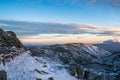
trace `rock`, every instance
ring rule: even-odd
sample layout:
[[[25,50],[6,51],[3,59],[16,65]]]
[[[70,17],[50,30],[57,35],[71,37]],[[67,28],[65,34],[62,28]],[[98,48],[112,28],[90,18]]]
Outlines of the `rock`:
[[[71,71],[70,69],[71,73],[71,75],[77,77],[79,79],[83,79],[84,74],[82,73],[84,73],[84,69],[82,65],[78,65],[74,67],[71,67]]]
[[[89,74],[90,72],[89,71],[85,71],[84,74],[84,79],[88,80],[89,78]]]
[[[45,61],[43,67],[46,68],[48,67],[46,62]]]
[[[50,74],[46,72],[41,70],[41,71],[37,69],[34,70],[40,74]]]
[[[11,31],[6,31],[6,32],[1,29],[0,30],[0,45],[1,43],[0,47],[2,47],[9,48],[14,46],[18,48],[22,48],[23,46],[19,39],[17,37],[15,33]]]
[[[78,79],[84,78],[83,77],[83,75],[84,69],[82,65],[78,65],[76,68],[76,71],[78,75]]]
[[[34,80],[41,80],[43,79],[37,78]]]
[[[116,75],[118,76],[115,76],[115,80],[120,80],[120,75]]]
[[[54,80],[53,77],[49,77],[51,78],[48,78],[48,80]]]
[[[2,70],[1,72],[0,70],[0,80],[7,80],[7,75],[6,71]]]

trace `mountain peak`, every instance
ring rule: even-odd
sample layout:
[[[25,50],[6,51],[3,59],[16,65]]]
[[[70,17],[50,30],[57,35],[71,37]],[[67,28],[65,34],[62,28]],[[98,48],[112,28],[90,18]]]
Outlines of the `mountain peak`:
[[[17,48],[21,48],[24,47],[20,41],[17,37],[15,33],[11,31],[4,31],[4,30],[0,28],[0,48],[5,49],[9,49],[13,47],[13,46]]]

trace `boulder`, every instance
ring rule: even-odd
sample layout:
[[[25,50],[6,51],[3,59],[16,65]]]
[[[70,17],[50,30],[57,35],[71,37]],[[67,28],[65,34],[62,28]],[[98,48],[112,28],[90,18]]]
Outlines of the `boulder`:
[[[0,80],[7,80],[7,75],[6,71],[2,70],[0,72]]]

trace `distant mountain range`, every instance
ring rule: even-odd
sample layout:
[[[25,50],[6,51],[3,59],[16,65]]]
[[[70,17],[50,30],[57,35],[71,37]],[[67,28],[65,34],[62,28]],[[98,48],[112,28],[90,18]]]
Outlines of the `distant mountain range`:
[[[65,63],[70,63],[72,61],[76,63],[77,61],[77,63],[81,63],[87,61],[91,61],[96,59],[100,59],[111,54],[113,54],[109,52],[104,50],[105,49],[99,48],[97,47],[89,44],[79,43],[71,43],[69,44],[65,44],[53,45],[40,47],[31,49],[32,55],[41,56],[45,55],[46,56],[50,57],[51,59],[55,59],[55,60],[59,59]]]
[[[93,45],[101,48],[108,51],[113,53],[116,52],[120,52],[120,43],[116,42],[112,43],[105,43],[97,44],[93,44]]]

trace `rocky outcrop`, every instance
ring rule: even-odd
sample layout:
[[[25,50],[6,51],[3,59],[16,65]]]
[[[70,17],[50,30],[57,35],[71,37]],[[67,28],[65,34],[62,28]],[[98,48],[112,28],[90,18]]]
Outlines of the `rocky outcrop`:
[[[17,37],[15,33],[11,31],[3,31],[1,28],[0,31],[0,48],[1,50],[8,49],[13,48],[11,47],[22,48],[23,47],[22,43],[20,41]]]
[[[0,73],[0,80],[7,80],[7,74],[5,70],[1,70]]]

